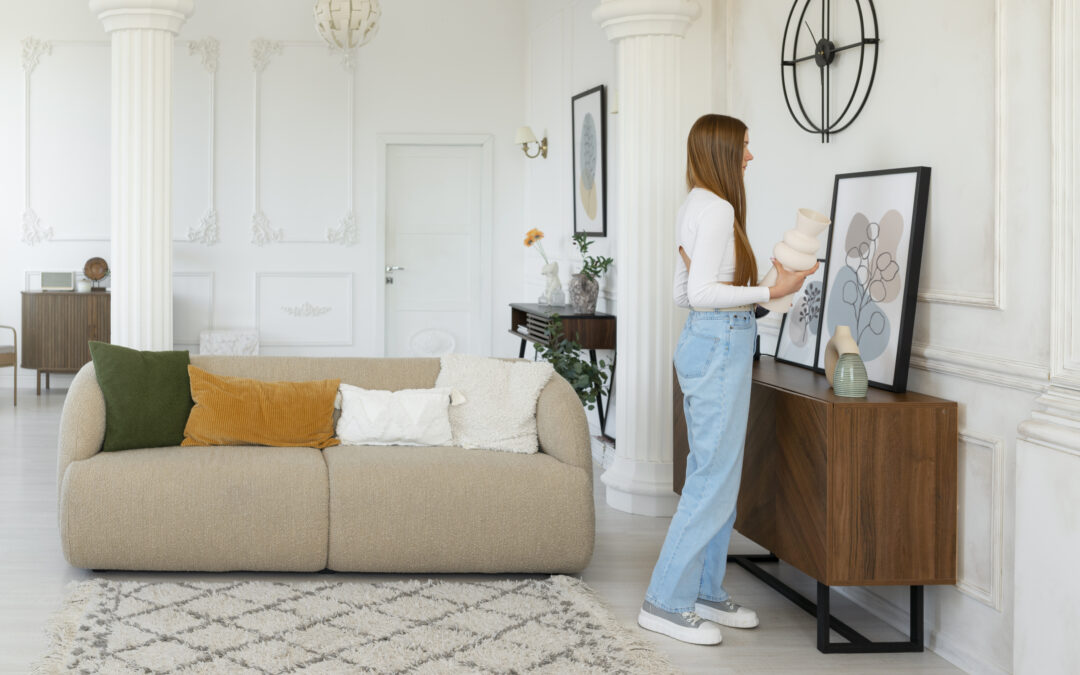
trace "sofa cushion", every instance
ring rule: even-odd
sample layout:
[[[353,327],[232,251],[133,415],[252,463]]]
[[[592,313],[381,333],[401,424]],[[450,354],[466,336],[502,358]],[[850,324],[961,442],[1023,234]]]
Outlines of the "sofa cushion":
[[[190,393],[188,372],[189,356],[187,351],[164,351],[160,352],[140,351],[106,343],[91,341],[89,347],[99,385],[105,400],[105,433],[102,451],[113,451],[178,445],[183,439],[185,426],[193,403]]]
[[[405,445],[422,446],[447,445],[453,442],[448,411],[451,403],[452,392],[451,388],[410,389],[393,392],[385,390],[370,390],[341,383],[341,416],[336,422],[337,437],[343,443],[353,445]]]
[[[62,479],[60,501],[60,527],[65,556],[72,565],[85,568],[192,571],[273,570],[316,571],[325,568],[328,519],[328,485],[325,463],[318,449],[309,448],[222,447],[173,447],[100,454],[69,464]]]
[[[340,380],[321,380],[306,382],[266,382],[258,380],[214,375],[194,366],[188,366],[191,383],[191,395],[195,402],[183,433],[182,446],[250,445],[323,448],[340,443],[334,436],[334,404]]]
[[[549,362],[512,361],[457,354],[442,356],[440,373],[436,381],[437,387],[451,387],[461,391],[466,399],[464,404],[451,408],[450,415],[454,444],[465,448],[498,450],[519,453],[536,453],[538,449],[536,418],[537,398],[555,371]]]
[[[354,572],[471,573],[533,572],[538,573],[576,573],[586,566],[591,556],[595,529],[591,471],[564,463],[546,454],[516,454],[450,447],[337,446],[322,451],[328,465],[330,492],[329,568]]]

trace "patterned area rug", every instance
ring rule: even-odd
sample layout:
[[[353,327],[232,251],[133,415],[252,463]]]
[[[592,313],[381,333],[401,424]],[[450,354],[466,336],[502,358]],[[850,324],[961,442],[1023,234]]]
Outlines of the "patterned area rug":
[[[563,575],[544,579],[476,581],[411,580],[380,583],[342,581],[277,583],[265,581],[211,582],[153,582],[94,580],[71,585],[63,608],[49,625],[52,650],[35,668],[35,673],[219,673],[242,674],[295,673],[543,673],[554,674],[673,673],[667,662],[620,625],[583,582]]]

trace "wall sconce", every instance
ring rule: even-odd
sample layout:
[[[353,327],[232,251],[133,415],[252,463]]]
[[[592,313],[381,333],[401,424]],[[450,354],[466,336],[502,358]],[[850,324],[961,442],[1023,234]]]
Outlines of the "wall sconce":
[[[548,153],[548,141],[546,137],[538,141],[530,126],[524,126],[519,128],[515,136],[515,143],[520,144],[525,155],[529,158],[535,158],[539,156],[546,158]],[[530,154],[528,146],[535,143],[538,147],[534,153]]]

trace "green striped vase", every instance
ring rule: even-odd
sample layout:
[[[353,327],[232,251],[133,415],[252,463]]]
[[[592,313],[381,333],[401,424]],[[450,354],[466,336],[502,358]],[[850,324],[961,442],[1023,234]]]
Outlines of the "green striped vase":
[[[833,377],[833,385],[834,393],[838,396],[861,398],[867,396],[868,386],[868,376],[864,363],[858,353],[848,353],[840,355],[836,365]]]

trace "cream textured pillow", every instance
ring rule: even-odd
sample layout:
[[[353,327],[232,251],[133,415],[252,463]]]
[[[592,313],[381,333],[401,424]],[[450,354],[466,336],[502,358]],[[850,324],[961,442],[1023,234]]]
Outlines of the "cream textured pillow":
[[[383,445],[446,446],[454,444],[448,412],[453,392],[451,388],[417,389],[395,391],[366,389],[346,384],[340,384],[341,410],[335,432],[343,445]]]
[[[536,420],[536,404],[541,391],[555,372],[549,362],[508,361],[465,355],[452,354],[441,357],[441,370],[436,382],[436,387],[450,387],[462,391],[467,401],[450,409],[450,422],[455,444],[465,448],[489,449],[520,453],[534,453],[538,451]]]

